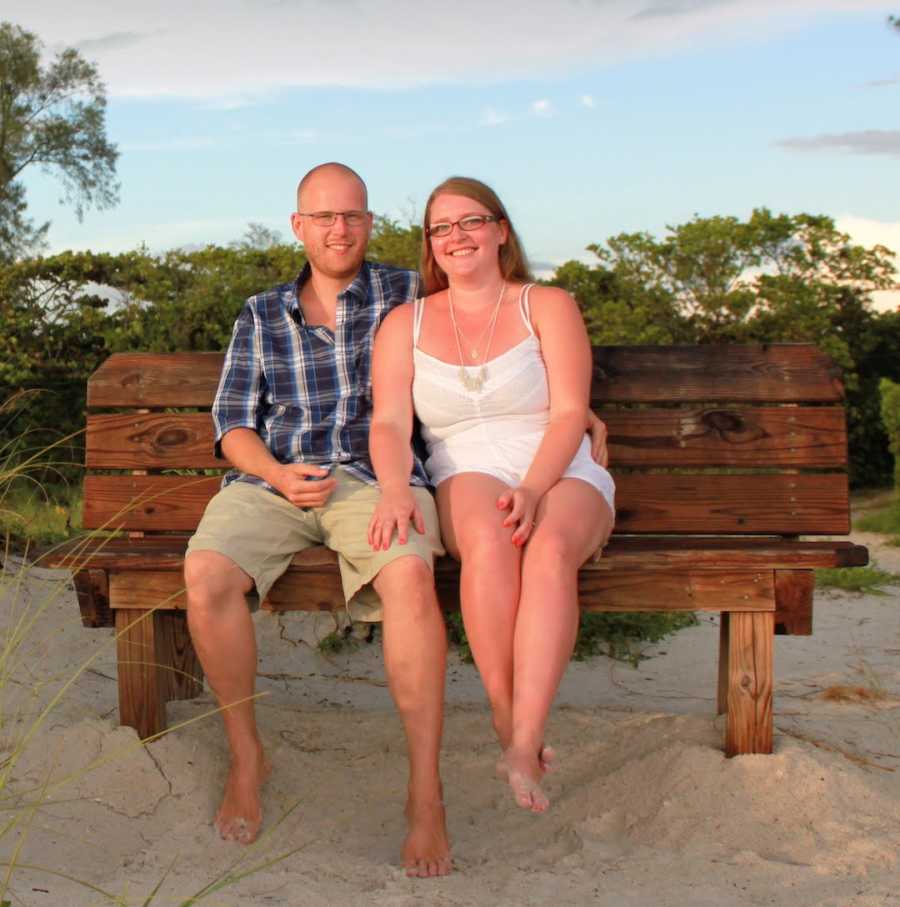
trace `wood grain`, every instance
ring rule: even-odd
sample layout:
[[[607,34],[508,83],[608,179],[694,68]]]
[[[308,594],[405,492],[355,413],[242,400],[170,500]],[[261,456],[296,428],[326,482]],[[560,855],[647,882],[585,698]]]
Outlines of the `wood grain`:
[[[773,734],[773,657],[774,613],[758,613],[732,612],[728,621],[729,648],[728,663],[728,689],[725,752],[728,757],[745,754],[768,754],[772,752]]]
[[[134,728],[142,739],[160,732],[165,728],[165,700],[156,647],[157,616],[146,611],[116,610],[115,615],[117,638],[117,662],[120,724]]]
[[[847,450],[844,410],[834,407],[730,407],[663,409],[600,409],[599,416],[608,424],[610,460],[617,467],[723,467],[840,468],[846,466]],[[88,416],[86,439],[86,465],[92,469],[226,468],[226,462],[214,456],[214,430],[210,414],[204,413],[97,414]]]
[[[775,632],[780,635],[812,635],[813,599],[815,576],[810,570],[787,570],[781,569],[775,571],[775,593],[776,597]]]
[[[698,474],[658,473],[617,475],[617,508],[616,533],[789,534],[821,535],[843,534],[849,531],[849,489],[845,474]],[[154,531],[193,531],[208,501],[221,484],[217,477],[90,475],[85,478],[84,527]]]

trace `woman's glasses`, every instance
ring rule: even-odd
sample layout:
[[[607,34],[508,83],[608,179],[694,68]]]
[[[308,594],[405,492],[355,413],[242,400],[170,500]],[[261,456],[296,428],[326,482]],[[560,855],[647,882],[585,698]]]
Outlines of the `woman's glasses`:
[[[472,232],[479,229],[489,222],[499,222],[499,216],[474,214],[468,215],[456,221],[435,223],[426,228],[427,235],[434,237],[444,237],[449,235],[452,231],[454,226],[458,225],[460,229],[466,232]]]

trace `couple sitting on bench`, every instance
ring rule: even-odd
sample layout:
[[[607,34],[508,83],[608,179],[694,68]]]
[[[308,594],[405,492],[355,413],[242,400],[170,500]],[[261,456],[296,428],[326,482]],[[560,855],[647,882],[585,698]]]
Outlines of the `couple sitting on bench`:
[[[292,230],[303,245],[308,264],[296,280],[250,298],[237,319],[213,409],[217,449],[234,467],[205,511],[184,562],[192,641],[222,712],[232,762],[215,824],[222,837],[248,843],[257,837],[262,821],[259,789],[270,770],[258,733],[252,700],[257,660],[254,630],[244,595],[254,587],[262,599],[300,549],[323,543],[338,553],[345,596],[354,614],[371,617],[382,607],[388,685],[404,726],[409,757],[408,831],[402,855],[409,876],[445,875],[451,865],[439,769],[447,639],[434,587],[433,560],[446,549],[461,562],[461,606],[468,638],[489,698],[501,753],[498,765],[520,807],[540,813],[549,806],[540,781],[554,755],[543,739],[548,713],[574,645],[578,623],[577,572],[582,563],[608,539],[614,521],[614,485],[605,467],[605,427],[588,412],[592,356],[577,303],[563,290],[533,286],[518,238],[502,204],[490,188],[474,179],[452,177],[433,190],[425,209],[421,288],[417,273],[363,262],[372,225],[364,182],[347,166],[330,162],[310,170],[298,187]],[[421,422],[429,459],[420,463],[411,445],[414,412]]]

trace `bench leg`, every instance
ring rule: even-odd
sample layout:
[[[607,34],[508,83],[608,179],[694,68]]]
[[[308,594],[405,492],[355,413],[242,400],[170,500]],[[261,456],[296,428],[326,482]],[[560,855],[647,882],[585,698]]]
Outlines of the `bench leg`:
[[[772,698],[773,692],[773,658],[774,612],[733,612],[728,617],[724,632],[728,641],[728,656],[727,721],[725,751],[728,757],[743,754],[767,754],[772,752],[773,728]]]
[[[721,715],[726,713],[728,709],[728,698],[729,676],[730,612],[720,612],[720,630],[718,672],[717,707],[717,714]]]
[[[142,739],[165,730],[165,702],[162,672],[158,668],[156,640],[159,614],[141,610],[115,609],[117,640],[119,710],[120,724],[134,728]]]
[[[181,611],[161,611],[156,613],[156,632],[155,637],[157,658],[162,676],[163,692],[165,700],[190,699],[200,695],[203,690],[203,671],[192,644],[188,630],[185,613]]]

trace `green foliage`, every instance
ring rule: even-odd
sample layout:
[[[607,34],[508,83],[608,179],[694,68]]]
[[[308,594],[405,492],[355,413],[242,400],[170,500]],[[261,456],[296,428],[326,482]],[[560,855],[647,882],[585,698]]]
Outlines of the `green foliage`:
[[[5,21],[0,24],[0,261],[10,261],[41,246],[48,224],[35,227],[26,214],[25,188],[19,177],[28,166],[36,165],[56,175],[62,182],[65,201],[73,205],[79,220],[87,207],[106,208],[118,202],[118,187],[114,177],[118,151],[105,137],[105,88],[95,67],[72,48],[61,49],[52,60],[42,67],[42,46],[37,36]]]
[[[643,645],[657,642],[685,627],[696,625],[698,621],[692,612],[645,612],[625,613],[581,612],[573,659],[580,661],[602,654],[616,660],[625,661],[635,665],[644,658]],[[464,661],[471,663],[473,659],[466,635],[461,613],[455,610],[445,615],[449,642],[456,647]]]
[[[681,629],[698,624],[696,616],[691,612],[640,612],[630,613],[582,612],[573,658],[580,661],[599,654],[604,654],[611,658],[628,662],[635,666],[646,657],[643,652],[644,645],[656,643]]]
[[[882,378],[879,385],[881,405],[880,409],[882,420],[888,435],[890,450],[894,458],[894,481],[895,489],[900,493],[900,384],[896,383],[888,378]],[[896,531],[900,531],[899,525]]]
[[[817,586],[821,588],[835,588],[847,591],[865,592],[871,594],[886,595],[882,587],[900,583],[900,576],[880,568],[874,565],[863,567],[841,568],[823,568],[815,571]]]
[[[900,314],[878,314],[871,308],[870,293],[892,286],[895,272],[889,250],[879,245],[869,249],[856,245],[828,217],[808,215],[775,215],[761,207],[745,222],[732,217],[695,218],[686,224],[670,227],[661,239],[646,233],[618,234],[603,244],[588,247],[599,259],[594,267],[570,261],[559,268],[551,282],[567,289],[580,303],[593,343],[690,343],[813,342],[843,367],[846,384],[852,479],[854,486],[880,484],[890,469],[886,438],[878,410],[877,384],[881,377],[900,379]]]
[[[374,261],[412,270],[418,269],[422,241],[422,230],[421,226],[411,224],[404,226],[386,216],[376,216],[368,248],[367,257]]]
[[[893,501],[886,507],[863,516],[854,522],[855,528],[864,531],[883,533],[887,534],[894,533],[900,534],[900,498]]]
[[[67,540],[80,529],[82,498],[81,490],[69,485],[47,486],[36,483],[11,483],[0,495],[0,537],[8,538],[14,548],[32,550]]]

